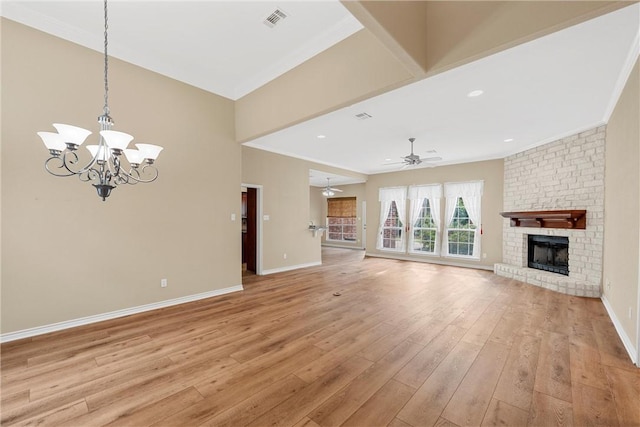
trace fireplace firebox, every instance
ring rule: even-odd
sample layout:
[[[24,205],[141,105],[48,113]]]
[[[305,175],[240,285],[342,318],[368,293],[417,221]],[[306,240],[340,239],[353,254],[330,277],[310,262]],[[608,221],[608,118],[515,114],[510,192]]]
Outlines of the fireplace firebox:
[[[556,236],[534,235],[528,235],[528,267],[532,268],[557,273],[569,276],[569,258],[568,254],[569,242],[568,237]]]

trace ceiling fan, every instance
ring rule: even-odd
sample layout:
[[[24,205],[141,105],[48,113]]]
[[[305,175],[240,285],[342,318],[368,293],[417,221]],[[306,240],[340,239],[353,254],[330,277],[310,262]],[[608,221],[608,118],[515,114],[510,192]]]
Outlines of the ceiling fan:
[[[423,162],[433,162],[442,160],[442,157],[430,157],[421,159],[419,155],[415,154],[414,155],[413,144],[416,138],[408,138],[411,145],[411,152],[409,155],[402,157],[403,161],[395,163],[387,163],[390,164],[402,164],[405,166],[403,167],[419,165]]]
[[[325,188],[323,188],[322,193],[322,195],[326,197],[335,195],[335,192],[340,192],[344,191],[330,186],[330,178],[327,177],[327,184]]]

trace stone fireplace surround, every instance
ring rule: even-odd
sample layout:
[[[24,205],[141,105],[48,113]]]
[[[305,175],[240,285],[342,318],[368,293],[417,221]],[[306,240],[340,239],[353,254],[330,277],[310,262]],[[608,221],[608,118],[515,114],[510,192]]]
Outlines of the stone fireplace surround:
[[[504,211],[520,211],[586,209],[586,230],[524,227],[511,227],[509,219],[503,219],[503,262],[494,265],[494,272],[499,275],[567,294],[590,297],[600,297],[602,276],[604,208],[605,125],[504,158]],[[529,234],[559,236],[566,236],[569,240],[569,276],[527,268],[527,242]]]

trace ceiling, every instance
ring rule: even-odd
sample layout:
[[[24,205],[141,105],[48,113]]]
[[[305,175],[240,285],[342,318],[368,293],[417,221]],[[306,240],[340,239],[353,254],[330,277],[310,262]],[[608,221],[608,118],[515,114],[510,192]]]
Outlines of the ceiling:
[[[234,100],[238,99],[351,35],[364,27],[337,1],[306,2],[286,1],[152,1],[110,0],[108,4],[109,32],[109,55]],[[3,0],[1,4],[2,16],[101,52],[103,52],[103,0],[47,1]],[[287,14],[274,27],[267,26],[263,21],[277,9]]]
[[[333,112],[245,143],[250,146],[367,174],[401,170],[400,159],[410,152],[408,138],[415,137],[415,153],[423,157],[443,157],[439,162],[424,162],[416,167],[435,166],[499,158],[606,123],[639,52],[640,5],[634,4],[625,8]],[[231,99],[238,99],[359,30],[363,26],[337,1],[152,1],[111,0],[109,4],[109,53],[113,56]],[[102,47],[102,1],[3,1],[0,13],[6,17],[99,51]],[[289,16],[272,28],[262,22],[278,7]],[[349,183],[336,174],[330,175],[332,185]],[[466,96],[475,89],[484,93],[476,97]],[[326,176],[319,176],[317,185],[326,185]],[[355,118],[362,112],[372,116],[364,120]]]
[[[410,152],[409,137],[415,137],[415,153],[423,157],[443,157],[440,162],[424,162],[417,167],[461,163],[499,158],[606,123],[619,94],[638,55],[640,6],[636,4],[612,13],[403,87],[246,143],[250,146],[306,159],[367,174],[397,171],[403,167],[398,162]],[[475,90],[485,91],[482,95],[473,98],[466,95]],[[362,121],[355,116],[365,112],[372,117]]]

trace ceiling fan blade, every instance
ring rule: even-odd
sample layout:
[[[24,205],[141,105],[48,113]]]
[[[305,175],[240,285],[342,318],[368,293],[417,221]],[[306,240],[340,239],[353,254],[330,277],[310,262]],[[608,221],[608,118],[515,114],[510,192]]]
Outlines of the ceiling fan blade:
[[[329,187],[328,189],[335,192],[343,192],[343,190],[332,187]]]
[[[437,157],[438,156],[434,157],[430,157],[421,159],[423,161],[438,161],[442,160],[442,157]]]

